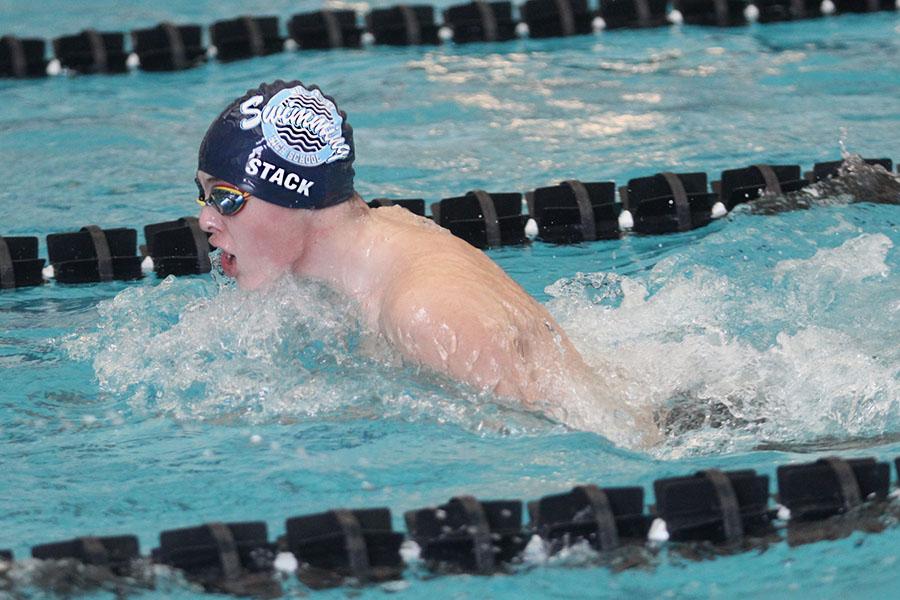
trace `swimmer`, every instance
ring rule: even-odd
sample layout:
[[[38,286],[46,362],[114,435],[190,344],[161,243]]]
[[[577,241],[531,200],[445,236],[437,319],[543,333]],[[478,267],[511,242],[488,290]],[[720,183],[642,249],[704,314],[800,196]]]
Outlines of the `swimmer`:
[[[264,84],[233,102],[211,125],[201,145],[197,175],[201,229],[211,234],[210,243],[222,251],[221,268],[244,289],[260,289],[287,274],[319,280],[359,303],[363,325],[386,338],[407,361],[444,373],[481,391],[512,398],[572,426],[579,427],[585,410],[623,415],[624,407],[611,395],[596,393],[596,378],[552,316],[482,252],[428,220],[399,207],[369,208],[353,187],[353,131],[332,98],[297,81]],[[572,393],[602,398],[587,407],[563,402]],[[626,416],[625,427],[649,428]]]

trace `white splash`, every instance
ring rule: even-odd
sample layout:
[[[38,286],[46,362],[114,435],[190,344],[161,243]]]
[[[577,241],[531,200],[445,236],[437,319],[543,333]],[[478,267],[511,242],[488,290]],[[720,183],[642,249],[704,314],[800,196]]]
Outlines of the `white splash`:
[[[547,287],[546,292],[555,297],[550,308],[586,359],[601,376],[616,375],[620,401],[654,410],[669,437],[655,452],[667,457],[751,448],[760,443],[792,443],[830,437],[877,436],[900,427],[900,312],[886,257],[893,244],[884,234],[863,234],[832,248],[819,249],[811,258],[783,260],[757,274],[757,280],[749,283],[676,258],[660,261],[646,278],[631,278],[609,273],[581,273]]]
[[[539,535],[532,535],[522,554],[522,559],[524,563],[532,565],[541,565],[546,563],[549,557],[545,541]]]
[[[170,277],[155,286],[135,286],[98,305],[98,324],[63,339],[60,343],[74,359],[91,361],[102,391],[124,396],[135,411],[161,412],[180,420],[237,419],[249,423],[300,417],[384,417],[408,420],[452,423],[481,434],[503,434],[555,427],[544,418],[496,402],[434,373],[404,365],[382,337],[364,332],[356,319],[357,308],[344,298],[322,286],[287,278],[266,292],[246,292],[218,281],[180,280]],[[263,438],[251,434],[249,444],[260,445]]]
[[[276,557],[273,566],[276,570],[282,573],[289,574],[295,573],[298,567],[298,562],[295,556],[289,552],[280,552]]]
[[[548,286],[549,307],[597,375],[604,397],[645,413],[655,413],[667,437],[653,452],[660,457],[750,449],[762,444],[795,444],[826,438],[872,437],[900,429],[900,302],[897,298],[897,274],[891,272],[888,258],[896,249],[884,233],[859,234],[845,227],[830,232],[845,239],[831,247],[819,242],[817,251],[787,251],[792,258],[764,262],[745,272],[729,268],[723,273],[699,264],[692,252],[714,252],[719,244],[774,244],[786,234],[779,229],[766,236],[745,226],[705,237],[703,243],[657,262],[651,270],[628,278],[614,273],[580,273]],[[249,423],[299,417],[380,417],[453,424],[481,434],[545,431],[555,425],[545,418],[483,396],[435,374],[404,366],[383,339],[360,330],[354,306],[322,287],[287,279],[268,292],[246,292],[214,282],[169,278],[158,285],[129,287],[111,300],[98,304],[98,323],[63,340],[63,347],[76,359],[91,361],[102,392],[125,396],[133,410],[170,415],[178,419],[237,419]],[[590,396],[580,397],[553,413],[559,421],[590,429],[628,447],[634,433],[617,415],[599,414]]]
[[[411,540],[406,540],[400,545],[399,552],[401,557],[405,563],[409,564],[420,561],[421,550],[420,546],[415,542]]]
[[[664,520],[656,517],[652,522],[647,535],[648,542],[661,543],[668,541],[670,536],[667,530],[667,526]]]

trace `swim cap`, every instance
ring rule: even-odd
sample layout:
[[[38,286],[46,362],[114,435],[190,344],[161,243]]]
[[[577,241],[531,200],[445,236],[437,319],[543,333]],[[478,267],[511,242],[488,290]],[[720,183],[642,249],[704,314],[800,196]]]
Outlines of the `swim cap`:
[[[353,196],[354,157],[352,129],[346,121],[346,114],[338,110],[332,98],[322,94],[317,86],[306,86],[298,81],[285,82],[278,80],[270,84],[263,84],[234,101],[211,124],[200,146],[198,168],[268,202],[290,208],[323,208],[343,202]]]

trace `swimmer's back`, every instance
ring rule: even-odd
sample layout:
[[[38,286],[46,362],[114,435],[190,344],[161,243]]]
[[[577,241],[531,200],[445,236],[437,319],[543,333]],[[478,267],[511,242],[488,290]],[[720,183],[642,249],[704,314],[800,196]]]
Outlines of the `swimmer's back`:
[[[370,217],[381,238],[381,252],[403,249],[404,256],[393,256],[392,272],[383,299],[379,325],[387,337],[407,356],[479,388],[504,396],[516,397],[530,404],[546,399],[562,378],[569,379],[587,369],[578,353],[546,309],[531,297],[486,255],[433,223],[398,207],[386,207],[370,211]]]

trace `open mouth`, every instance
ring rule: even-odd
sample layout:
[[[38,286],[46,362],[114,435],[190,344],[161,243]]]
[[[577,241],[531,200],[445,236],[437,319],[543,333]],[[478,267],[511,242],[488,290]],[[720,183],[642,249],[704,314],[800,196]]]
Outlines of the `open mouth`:
[[[223,250],[221,254],[221,261],[222,269],[227,276],[231,277],[235,277],[237,268],[236,263],[237,259],[234,255]]]

